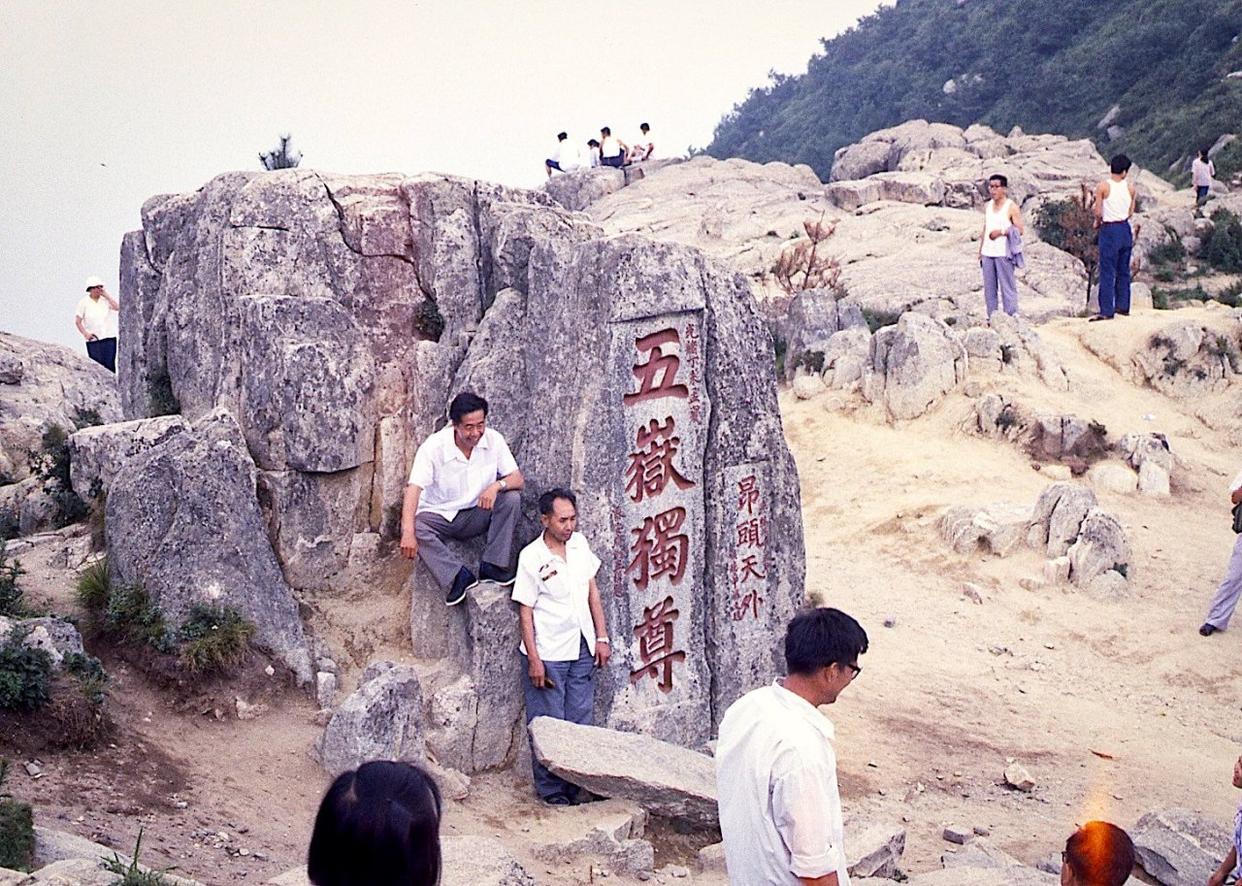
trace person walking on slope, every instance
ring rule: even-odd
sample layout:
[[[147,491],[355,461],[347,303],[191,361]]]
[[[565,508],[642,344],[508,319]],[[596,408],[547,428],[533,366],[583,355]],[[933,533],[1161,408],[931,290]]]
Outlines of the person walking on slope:
[[[867,634],[854,618],[834,608],[816,608],[798,614],[788,625],[784,646],[788,676],[746,694],[727,710],[720,727],[715,758],[720,823],[730,886],[849,886],[832,724],[817,708],[835,702],[861,671],[856,659],[868,649]]]
[[[1224,579],[1223,579],[1210,605],[1206,622],[1199,628],[1199,633],[1206,637],[1226,628],[1242,593],[1242,533],[1238,533]],[[1242,470],[1231,483],[1229,490],[1231,504],[1235,510],[1242,505]],[[1238,520],[1235,513],[1234,529],[1238,530]]]
[[[983,275],[986,313],[989,321],[998,308],[998,293],[1005,313],[1015,317],[1018,312],[1018,306],[1015,273],[1016,262],[1010,246],[1013,232],[1020,236],[1025,233],[1020,211],[1016,203],[1007,197],[1007,176],[996,174],[988,178],[988,188],[991,199],[985,204],[984,226],[980,241],[979,258]]]
[[[1099,277],[1098,314],[1089,318],[1090,322],[1112,319],[1115,314],[1128,315],[1130,311],[1131,289],[1130,263],[1133,244],[1133,235],[1129,221],[1135,210],[1137,194],[1128,177],[1132,162],[1125,154],[1112,157],[1110,164],[1110,178],[1098,184],[1094,206],[1095,226],[1099,232]]]
[[[97,277],[90,277],[86,282],[86,295],[79,302],[75,310],[75,325],[86,341],[88,357],[115,374],[115,360],[117,348],[117,315],[119,308],[117,300],[107,292],[102,280]]]
[[[1206,203],[1212,180],[1215,174],[1214,165],[1209,157],[1209,149],[1203,148],[1191,164],[1192,181],[1196,194],[1196,215],[1201,215],[1202,206]]]

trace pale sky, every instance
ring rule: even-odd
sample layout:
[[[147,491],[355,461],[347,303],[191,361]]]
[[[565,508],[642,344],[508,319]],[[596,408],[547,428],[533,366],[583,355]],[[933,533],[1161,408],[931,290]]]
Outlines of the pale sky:
[[[307,167],[341,173],[435,171],[537,188],[560,129],[582,144],[605,124],[624,140],[635,140],[639,122],[649,121],[659,157],[706,145],[719,118],[773,70],[800,74],[822,37],[834,35],[881,5],[877,0],[774,0],[765,4],[700,0],[637,0],[627,3],[526,0],[371,0],[304,2],[217,0],[75,0],[0,0],[0,305],[0,330],[84,348],[71,318],[86,277],[98,274],[116,294],[121,235],[140,226],[139,208],[149,196],[194,190],[222,171],[260,168],[257,156],[290,131]]]

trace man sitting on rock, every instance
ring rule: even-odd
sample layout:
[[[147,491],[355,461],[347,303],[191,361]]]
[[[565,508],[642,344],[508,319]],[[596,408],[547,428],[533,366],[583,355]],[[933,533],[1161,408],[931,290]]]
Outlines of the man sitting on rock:
[[[577,170],[582,166],[576,147],[569,140],[568,134],[563,131],[558,134],[558,147],[553,156],[545,160],[545,169],[548,177],[552,177],[553,170],[565,173]]]
[[[628,149],[624,142],[612,135],[609,126],[601,127],[600,165],[620,168],[625,165]]]
[[[650,159],[654,151],[654,144],[651,138],[649,124],[645,122],[640,124],[640,138],[635,144],[629,146],[627,163],[641,162]]]
[[[611,651],[600,595],[594,576],[601,565],[584,536],[576,531],[576,498],[570,490],[552,488],[538,499],[543,534],[521,551],[512,597],[518,604],[522,652],[529,660],[524,686],[527,724],[537,716],[549,716],[584,725],[593,725],[594,666],[605,667]],[[547,770],[532,753],[535,787],[541,799],[551,805],[571,805],[577,788]]]
[[[849,886],[831,721],[819,712],[818,705],[832,704],[861,671],[856,659],[868,649],[867,634],[854,618],[834,608],[816,608],[796,615],[786,630],[785,653],[788,676],[748,693],[728,708],[720,726],[715,758],[720,822],[730,883],[734,886],[757,884],[812,884],[816,886]]]
[[[506,585],[513,583],[512,550],[524,479],[502,434],[486,426],[488,401],[470,392],[461,392],[452,400],[449,409],[450,424],[427,438],[417,450],[403,501],[401,547],[403,555],[411,559],[418,553],[439,584],[446,589],[446,602],[449,606],[462,602],[468,590],[484,580]],[[487,539],[480,561],[478,578],[447,548],[446,539],[465,540],[487,532]]]

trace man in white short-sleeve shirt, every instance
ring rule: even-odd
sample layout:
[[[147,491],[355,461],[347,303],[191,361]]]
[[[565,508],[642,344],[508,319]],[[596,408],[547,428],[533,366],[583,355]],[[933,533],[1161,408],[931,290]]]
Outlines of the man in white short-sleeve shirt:
[[[90,358],[114,373],[117,342],[117,314],[119,306],[115,298],[108,293],[102,280],[97,277],[89,277],[86,282],[86,295],[79,301],[75,310],[75,325],[84,338]]]
[[[502,434],[486,426],[488,401],[470,392],[461,392],[454,398],[449,407],[450,424],[426,439],[417,450],[404,497],[401,522],[401,552],[409,559],[419,554],[439,584],[446,589],[446,604],[455,605],[464,599],[467,591],[481,581],[493,581],[504,586],[513,583],[513,540],[520,509],[520,493],[525,481]],[[447,539],[469,539],[487,533],[477,576],[448,549]]]
[[[519,604],[520,648],[528,663],[524,684],[527,723],[541,715],[587,725],[593,724],[594,668],[606,665],[611,648],[598,587],[594,577],[601,565],[584,536],[577,532],[576,498],[571,491],[557,488],[545,492],[538,502],[543,533],[520,552],[512,599]],[[576,787],[547,770],[531,753],[537,795],[549,805],[570,805],[576,800]]]
[[[785,653],[788,675],[769,686],[751,691],[729,707],[720,726],[715,758],[720,822],[731,886],[799,886],[849,886],[832,725],[817,706],[832,703],[860,672],[856,659],[868,649],[866,632],[851,616],[832,608],[818,608],[798,614],[787,627]]]
[[[1209,636],[1226,628],[1242,594],[1242,534],[1237,534],[1232,553],[1224,578],[1220,584],[1209,608],[1209,613],[1199,632],[1203,636]],[[1229,493],[1231,509],[1242,503],[1242,471],[1230,483]]]

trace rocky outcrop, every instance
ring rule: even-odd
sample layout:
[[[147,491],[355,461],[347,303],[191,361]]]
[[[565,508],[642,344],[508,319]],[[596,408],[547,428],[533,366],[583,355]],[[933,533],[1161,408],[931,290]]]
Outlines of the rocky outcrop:
[[[319,761],[331,776],[335,776],[371,760],[381,759],[423,763],[426,751],[425,732],[421,721],[423,704],[418,674],[412,666],[381,662],[368,667],[369,677],[335,710],[316,748]]]
[[[20,637],[19,643],[26,648],[41,649],[48,654],[53,669],[59,669],[66,655],[83,654],[84,650],[82,639],[76,627],[66,620],[54,617],[42,617],[19,619],[0,616],[0,647]]]
[[[668,166],[682,162],[679,157],[635,163],[622,168],[616,168],[603,166],[572,171],[564,174],[555,174],[546,181],[543,190],[563,207],[572,211],[582,211],[608,195],[645,178],[649,174]]]
[[[529,724],[533,752],[538,760],[555,774],[598,795],[631,800],[652,814],[678,819],[697,826],[714,827],[718,819],[714,765],[710,757],[645,736],[581,725],[539,716]]]
[[[831,340],[839,331],[858,329],[867,331],[866,321],[857,302],[822,289],[811,289],[799,292],[791,299],[786,319],[782,325],[787,343],[785,363],[787,376],[792,377],[794,371],[803,361],[817,353],[828,356]],[[826,364],[822,371],[828,370]]]
[[[403,560],[395,549],[401,500],[414,449],[442,422],[450,396],[469,387],[493,402],[489,422],[506,435],[527,480],[519,543],[534,536],[534,500],[549,486],[570,484],[578,490],[580,526],[603,561],[600,577],[611,634],[619,638],[611,665],[597,677],[597,722],[700,745],[732,699],[776,674],[776,640],[802,597],[803,563],[796,472],[780,429],[769,337],[746,281],[686,246],[631,237],[604,238],[599,228],[540,193],[439,176],[340,177],[299,169],[260,174],[226,173],[193,194],[154,197],[143,208],[143,229],[127,235],[122,252],[122,401],[131,420],[151,416],[156,400],[175,401],[192,429],[131,458],[109,494],[109,506],[128,476],[199,435],[197,423],[210,413],[232,415],[254,476],[250,490],[229,492],[228,503],[250,514],[256,487],[263,534],[230,522],[226,538],[258,553],[264,586],[290,610],[299,598],[327,612],[360,582],[411,595],[411,642],[420,676],[428,743],[446,762],[468,771],[512,762],[521,730],[514,613],[502,595],[480,594],[466,606],[449,609],[426,571]],[[626,476],[664,452],[686,484],[637,489]],[[624,189],[631,192],[690,163],[667,167]],[[220,318],[191,335],[191,318]],[[146,570],[172,559],[168,545]],[[222,525],[221,513],[202,514],[206,525]]]
[[[1141,493],[1150,496],[1161,497],[1170,495],[1175,460],[1166,436],[1158,433],[1132,433],[1124,436],[1117,442],[1117,448],[1131,466],[1138,471],[1138,488]]]
[[[982,547],[997,556],[1007,556],[1018,548],[1025,541],[1031,518],[1031,506],[1005,502],[981,507],[961,506],[949,508],[941,517],[939,523],[942,535],[955,552],[963,554],[970,553]]]
[[[1123,527],[1115,517],[1098,508],[1093,508],[1088,511],[1079,528],[1077,540],[1066,551],[1070,561],[1070,579],[1074,584],[1105,593],[1124,592],[1131,564],[1131,549]]]
[[[1157,882],[1165,886],[1197,886],[1206,882],[1230,848],[1230,833],[1220,824],[1186,809],[1167,809],[1144,814],[1130,831],[1135,848],[1138,865]]]
[[[1094,492],[1088,487],[1066,482],[1052,484],[1044,489],[1036,503],[1027,536],[1028,544],[1054,558],[1065,555],[1078,536],[1083,521],[1097,503]]]
[[[1226,390],[1242,377],[1242,323],[1224,331],[1189,319],[1170,324],[1151,337],[1145,346],[1133,354],[1133,365],[1140,378],[1152,387],[1171,397],[1187,400]]]
[[[113,583],[142,585],[173,626],[183,621],[196,603],[230,606],[256,624],[255,641],[273,652],[304,684],[312,679],[310,658],[296,601],[282,574],[266,532],[255,491],[257,472],[234,416],[223,409],[204,415],[189,428],[167,438],[126,462],[121,473],[112,479],[106,504],[106,535]]]
[[[134,456],[158,445],[173,436],[187,430],[190,426],[182,417],[173,415],[91,427],[78,431],[69,438],[71,480],[75,492],[85,500],[94,500],[106,493],[113,479],[119,475],[125,462]]]
[[[912,419],[924,414],[965,380],[968,360],[965,348],[944,323],[921,314],[905,313],[896,325],[882,328],[872,338],[870,348],[870,364],[863,373],[862,390],[866,400],[882,404],[892,419]]]

